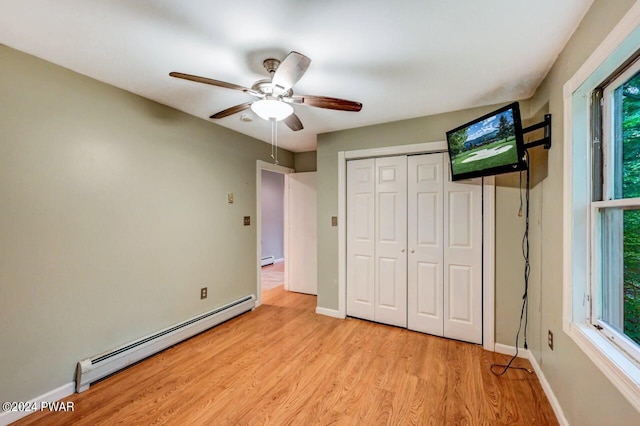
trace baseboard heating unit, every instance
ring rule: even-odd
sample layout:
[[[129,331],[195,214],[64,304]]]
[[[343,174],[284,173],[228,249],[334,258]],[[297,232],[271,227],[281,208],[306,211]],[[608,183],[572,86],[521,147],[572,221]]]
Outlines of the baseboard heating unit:
[[[271,256],[262,257],[261,260],[261,266],[265,266],[269,265],[274,264],[275,260],[274,256],[271,255]]]
[[[256,299],[254,295],[250,295],[227,304],[218,308],[157,332],[104,353],[78,362],[76,373],[76,392],[82,392],[88,389],[90,384],[111,374],[197,334],[254,308]]]

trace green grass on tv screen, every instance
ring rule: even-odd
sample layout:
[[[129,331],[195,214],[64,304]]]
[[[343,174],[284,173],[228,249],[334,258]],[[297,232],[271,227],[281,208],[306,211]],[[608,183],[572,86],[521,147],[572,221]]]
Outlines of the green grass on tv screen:
[[[496,167],[518,163],[518,158],[515,137],[511,136],[508,138],[490,143],[468,150],[459,153],[452,158],[452,167],[454,174],[458,175]]]

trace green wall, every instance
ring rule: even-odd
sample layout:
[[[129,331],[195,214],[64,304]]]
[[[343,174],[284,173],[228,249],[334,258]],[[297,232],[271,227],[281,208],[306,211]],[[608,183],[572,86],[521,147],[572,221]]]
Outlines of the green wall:
[[[256,159],[269,161],[270,145],[158,104],[0,45],[0,342],[0,401],[26,401],[74,380],[76,362],[211,309],[242,296],[256,292],[256,227],[243,227],[242,216],[256,216]],[[293,167],[293,154],[283,150],[279,156],[282,165]],[[208,286],[208,299],[200,301],[199,288]],[[227,204],[227,192],[235,193],[235,204]]]
[[[317,170],[317,151],[309,151],[305,152],[295,153],[295,168],[294,166],[296,172],[313,172]]]

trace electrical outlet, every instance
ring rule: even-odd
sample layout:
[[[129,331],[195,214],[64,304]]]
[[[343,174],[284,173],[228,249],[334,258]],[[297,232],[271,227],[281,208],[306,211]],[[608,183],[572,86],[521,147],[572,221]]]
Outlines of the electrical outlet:
[[[206,299],[207,297],[207,287],[203,287],[205,288],[201,288],[200,297],[202,299]]]
[[[234,194],[232,193],[228,193],[228,203],[233,203],[234,201]]]
[[[548,330],[548,345],[551,350],[553,350],[553,334],[551,330]]]
[[[251,222],[250,220],[250,216],[244,216],[244,226],[250,226]]]
[[[332,216],[331,219],[331,225],[335,227],[336,226],[338,225],[338,218],[336,216]]]

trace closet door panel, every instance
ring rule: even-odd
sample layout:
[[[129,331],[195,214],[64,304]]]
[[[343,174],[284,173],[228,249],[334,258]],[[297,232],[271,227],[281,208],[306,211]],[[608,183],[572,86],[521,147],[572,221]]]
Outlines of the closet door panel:
[[[375,163],[373,159],[355,160],[347,162],[347,315],[369,320],[374,320],[374,294],[375,246]]]
[[[443,153],[408,156],[408,224],[407,228],[408,238],[408,328],[414,330],[436,335],[442,336],[444,324],[443,305],[443,208],[443,194],[444,160]]]
[[[376,206],[375,213],[376,244],[375,248],[376,262],[374,282],[375,300],[375,321],[403,327],[407,327],[407,276],[406,255],[407,237],[406,233],[407,219],[407,156],[398,156],[375,159],[376,177]]]
[[[475,343],[482,343],[482,178],[453,182],[448,178],[444,186],[445,201],[444,206],[444,296],[444,337]]]

